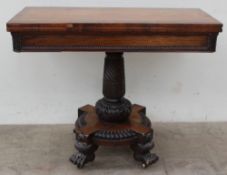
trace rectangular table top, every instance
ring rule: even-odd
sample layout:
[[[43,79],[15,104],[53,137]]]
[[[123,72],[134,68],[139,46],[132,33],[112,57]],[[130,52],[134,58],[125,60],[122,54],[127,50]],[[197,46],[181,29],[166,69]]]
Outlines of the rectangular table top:
[[[85,30],[87,24],[106,25],[111,24],[112,27],[116,26],[119,24],[123,24],[131,26],[135,25],[140,26],[140,29],[144,28],[145,29],[149,28],[154,32],[163,32],[169,31],[175,27],[175,31],[189,31],[191,29],[197,32],[220,32],[222,24],[218,21],[206,13],[199,9],[172,9],[132,8],[89,8],[55,7],[28,7],[24,9],[8,22],[8,30],[11,31],[35,30],[47,30],[58,31],[65,30],[69,29],[73,27],[77,28],[77,24],[82,27],[84,23],[84,30]],[[181,25],[184,28],[180,28]],[[83,31],[83,28],[79,29]]]
[[[215,49],[217,34],[222,31],[222,25],[220,22],[203,11],[199,9],[141,8],[83,8],[61,7],[26,7],[7,23],[7,30],[13,34],[14,39],[20,35],[20,49],[14,50],[29,51],[78,51],[82,50],[91,51],[141,51],[214,51]]]

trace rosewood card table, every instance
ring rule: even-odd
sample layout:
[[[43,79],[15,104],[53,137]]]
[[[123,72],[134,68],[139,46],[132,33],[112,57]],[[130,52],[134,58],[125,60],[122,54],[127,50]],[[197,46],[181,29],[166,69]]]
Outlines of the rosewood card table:
[[[216,42],[218,34],[222,31],[222,24],[215,19],[199,9],[163,9],[141,8],[72,8],[50,7],[29,7],[24,9],[7,23],[7,30],[12,33],[14,51],[19,52],[44,52],[67,51],[93,51],[106,52],[104,67],[103,88],[103,98],[97,101],[96,106],[86,105],[78,109],[78,116],[74,129],[76,137],[75,147],[79,151],[70,158],[71,162],[82,168],[87,163],[95,159],[95,152],[100,145],[105,145],[114,146],[125,145],[130,146],[134,153],[134,158],[141,163],[144,168],[158,160],[158,156],[149,151],[154,147],[153,136],[153,131],[150,120],[146,116],[146,108],[136,104],[132,105],[128,99],[124,98],[125,90],[125,81],[123,52],[214,52],[216,47]]]

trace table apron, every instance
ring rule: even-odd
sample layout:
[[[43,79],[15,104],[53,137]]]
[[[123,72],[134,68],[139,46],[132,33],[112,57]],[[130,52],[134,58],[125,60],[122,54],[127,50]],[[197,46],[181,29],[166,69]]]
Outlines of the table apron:
[[[51,52],[58,51],[106,51],[104,52],[113,51],[117,52],[122,51],[159,51],[189,51],[214,52],[216,47],[217,33],[199,34],[178,34],[180,35],[172,34],[165,34],[143,35],[86,35],[66,34],[56,33],[50,34],[40,33],[12,33],[14,45],[14,51],[20,52],[25,51],[31,52],[36,51],[53,51]]]

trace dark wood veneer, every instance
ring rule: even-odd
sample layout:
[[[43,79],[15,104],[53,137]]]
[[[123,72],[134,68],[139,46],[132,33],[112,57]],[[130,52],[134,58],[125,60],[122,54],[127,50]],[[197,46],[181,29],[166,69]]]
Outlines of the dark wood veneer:
[[[217,34],[216,33],[206,34],[169,34],[161,34],[139,35],[115,35],[81,35],[70,33],[72,34],[63,34],[59,33],[53,34],[39,34],[33,33],[29,34],[13,33],[14,45],[14,50],[19,52],[22,51],[87,51],[166,51],[192,51],[211,52],[215,51]]]

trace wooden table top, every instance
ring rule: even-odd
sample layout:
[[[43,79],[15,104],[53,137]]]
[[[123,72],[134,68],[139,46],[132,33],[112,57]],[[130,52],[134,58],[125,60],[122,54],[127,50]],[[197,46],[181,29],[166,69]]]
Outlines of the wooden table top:
[[[211,52],[215,51],[216,45],[216,40],[218,33],[222,31],[222,24],[217,20],[200,9],[187,9],[153,8],[83,8],[61,7],[26,7],[7,23],[7,30],[12,33],[13,37],[15,51],[207,51]]]
[[[119,30],[125,31],[130,30],[130,26],[136,26],[138,31],[145,30],[149,30],[153,32],[183,31],[210,32],[220,32],[222,25],[219,21],[215,19],[203,11],[199,9],[180,9],[146,8],[83,8],[61,7],[26,7],[12,19],[7,23],[8,31],[39,30],[63,31],[78,27],[81,30],[86,30],[86,25],[98,25],[103,27],[108,26],[108,30],[114,32],[116,27],[119,27]],[[122,26],[123,24],[128,26],[127,29]]]

